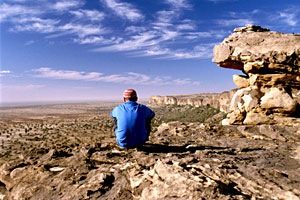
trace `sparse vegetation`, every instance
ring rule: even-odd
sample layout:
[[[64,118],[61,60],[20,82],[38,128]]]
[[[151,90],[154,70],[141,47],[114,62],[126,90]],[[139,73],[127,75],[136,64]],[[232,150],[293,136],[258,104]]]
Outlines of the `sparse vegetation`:
[[[33,149],[43,147],[49,150],[60,143],[70,147],[75,146],[80,148],[80,146],[88,144],[92,145],[103,139],[103,134],[108,136],[109,140],[114,141],[114,135],[112,134],[113,120],[110,116],[111,111],[115,105],[101,108],[89,109],[76,115],[75,114],[71,115],[68,112],[56,115],[55,118],[44,118],[43,113],[38,116],[39,110],[33,115],[38,119],[31,120],[32,115],[24,116],[24,113],[19,112],[19,119],[16,118],[10,119],[8,114],[4,120],[0,122],[0,129],[2,133],[0,156],[12,157],[20,151],[24,155],[33,155]],[[152,123],[152,131],[154,132],[161,123],[173,121],[190,122],[204,122],[214,116],[221,114],[214,122],[217,123],[224,117],[219,110],[209,106],[199,107],[168,105],[166,106],[151,108],[155,111],[156,115]],[[16,122],[12,121],[14,120],[19,120]]]
[[[224,119],[226,114],[221,112],[219,109],[214,108],[210,106],[205,106],[197,107],[187,106],[171,105],[168,105],[164,106],[152,108],[155,112],[156,114],[155,118],[152,122],[152,124],[153,128],[154,128],[158,126],[162,123],[166,123],[171,121],[190,122],[204,122],[208,120],[214,116],[218,115],[214,121],[212,122],[214,123],[218,123],[223,119]]]

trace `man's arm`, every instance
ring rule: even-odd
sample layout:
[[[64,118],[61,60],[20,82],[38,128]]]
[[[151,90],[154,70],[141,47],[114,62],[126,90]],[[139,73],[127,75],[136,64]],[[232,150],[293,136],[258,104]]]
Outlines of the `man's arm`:
[[[115,133],[116,128],[117,130],[117,119],[115,115],[115,109],[113,109],[111,113],[111,116],[114,120],[113,124],[114,122],[113,127],[111,133],[112,133],[112,137]]]
[[[114,121],[113,130],[114,132],[117,128],[117,118],[115,117],[113,117]]]
[[[154,110],[153,112],[150,108],[149,111],[149,116],[150,117],[146,118],[145,123],[145,127],[147,131],[147,140],[148,142],[149,138],[151,130],[151,121],[154,117],[155,115]]]

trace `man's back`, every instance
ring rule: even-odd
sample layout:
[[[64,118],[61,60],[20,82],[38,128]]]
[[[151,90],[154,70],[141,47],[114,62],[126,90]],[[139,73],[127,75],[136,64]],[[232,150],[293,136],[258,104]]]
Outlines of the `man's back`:
[[[116,139],[119,146],[123,148],[133,148],[143,144],[147,140],[149,132],[146,127],[146,122],[150,120],[154,117],[154,113],[151,109],[144,105],[136,103],[135,101],[128,101],[118,106],[111,112],[111,116],[117,120],[117,128],[115,129]]]

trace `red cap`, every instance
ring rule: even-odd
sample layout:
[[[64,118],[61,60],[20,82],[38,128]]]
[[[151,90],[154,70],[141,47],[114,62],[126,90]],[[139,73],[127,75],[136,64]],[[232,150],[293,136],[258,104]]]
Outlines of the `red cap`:
[[[135,90],[133,89],[126,89],[123,93],[123,98],[130,98],[137,97],[137,94]]]

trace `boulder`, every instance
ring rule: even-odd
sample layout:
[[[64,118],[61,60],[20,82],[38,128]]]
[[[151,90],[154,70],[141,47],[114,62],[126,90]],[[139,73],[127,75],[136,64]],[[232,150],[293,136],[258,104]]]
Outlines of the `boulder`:
[[[233,75],[233,81],[238,88],[245,88],[250,86],[249,77],[247,76],[237,75]]]
[[[273,88],[275,87],[271,88],[269,92],[265,93],[265,94],[261,99],[261,107],[270,111],[276,111],[279,113],[292,113],[295,111],[296,111],[297,102],[282,88]]]

